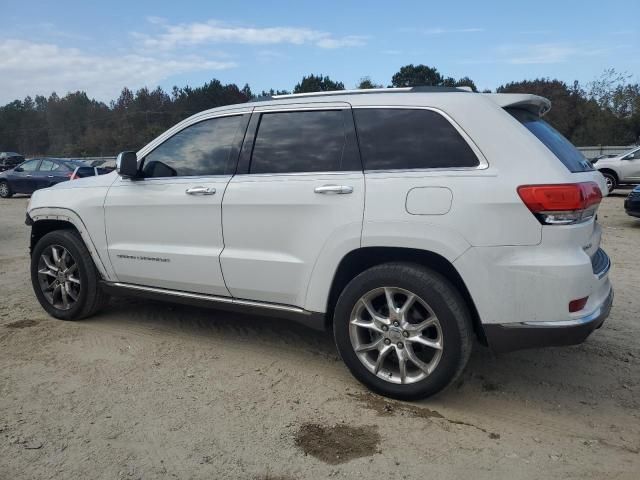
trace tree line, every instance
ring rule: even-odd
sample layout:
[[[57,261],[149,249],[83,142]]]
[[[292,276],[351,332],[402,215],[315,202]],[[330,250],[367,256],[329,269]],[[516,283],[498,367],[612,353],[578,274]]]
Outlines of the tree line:
[[[0,108],[0,151],[17,151],[27,156],[43,155],[73,157],[80,156],[109,156],[123,150],[137,150],[175,123],[204,109],[246,102],[265,95],[340,90],[346,89],[343,82],[333,80],[327,76],[311,74],[302,78],[291,91],[281,90],[263,91],[256,95],[246,83],[242,88],[234,84],[224,84],[214,79],[199,87],[174,87],[169,93],[158,87],[153,90],[142,88],[136,91],[124,88],[118,98],[107,104],[91,98],[83,91],[71,92],[62,97],[54,93],[47,97],[39,95],[11,102]],[[576,145],[630,145],[640,140],[640,84],[628,82],[629,77],[608,69],[596,80],[584,85],[576,81],[572,85],[556,79],[542,78],[508,83],[497,88],[497,93],[532,93],[551,99],[552,109],[545,118]],[[405,65],[393,76],[390,87],[432,86],[468,87],[477,92],[476,84],[468,76],[458,79],[444,76],[435,68],[424,65]],[[365,76],[357,85],[357,89],[384,88],[383,84],[377,84]]]

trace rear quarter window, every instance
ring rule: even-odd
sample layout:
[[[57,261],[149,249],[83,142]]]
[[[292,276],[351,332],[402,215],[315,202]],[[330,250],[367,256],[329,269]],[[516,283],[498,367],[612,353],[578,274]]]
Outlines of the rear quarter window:
[[[435,111],[424,109],[388,108],[363,108],[354,110],[356,125],[365,170],[449,168],[471,168],[479,165],[479,160],[469,145],[452,124],[440,114]]]
[[[512,108],[506,110],[545,145],[565,166],[568,170],[574,173],[594,170],[592,165],[576,147],[559,132],[537,115],[522,109]]]

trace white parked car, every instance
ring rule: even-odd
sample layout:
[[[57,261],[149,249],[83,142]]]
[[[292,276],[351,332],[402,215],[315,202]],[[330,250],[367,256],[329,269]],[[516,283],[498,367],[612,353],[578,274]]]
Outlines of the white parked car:
[[[619,184],[636,184],[640,183],[640,147],[636,147],[620,155],[614,157],[598,159],[594,166],[602,173],[606,180],[608,192],[613,191]]]
[[[34,291],[43,308],[56,318],[75,320],[94,314],[112,294],[141,295],[164,300],[267,313],[292,318],[311,326],[332,329],[340,355],[355,377],[375,391],[397,398],[414,399],[434,394],[453,382],[464,369],[476,340],[497,351],[581,342],[607,318],[614,294],[608,277],[609,259],[600,246],[601,229],[595,218],[605,184],[603,178],[571,144],[540,118],[551,106],[547,99],[527,94],[479,94],[457,89],[411,88],[280,96],[269,100],[208,110],[182,121],[139,151],[119,154],[116,172],[61,184],[35,193],[28,206]]]

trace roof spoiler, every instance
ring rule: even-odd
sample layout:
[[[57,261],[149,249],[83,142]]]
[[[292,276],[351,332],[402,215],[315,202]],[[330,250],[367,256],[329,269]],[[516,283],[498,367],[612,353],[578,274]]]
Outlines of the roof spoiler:
[[[482,94],[493,101],[503,108],[516,108],[523,109],[540,116],[541,117],[547,113],[551,108],[551,102],[547,99],[543,97],[531,94],[507,93],[498,93],[494,94]]]

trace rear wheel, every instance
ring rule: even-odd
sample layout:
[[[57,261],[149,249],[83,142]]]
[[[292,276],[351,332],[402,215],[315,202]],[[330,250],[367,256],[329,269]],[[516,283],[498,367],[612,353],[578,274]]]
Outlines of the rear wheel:
[[[42,307],[52,316],[60,319],[69,320],[81,319],[94,314],[108,301],[108,297],[101,289],[98,282],[99,276],[92,259],[81,238],[74,230],[60,230],[51,232],[43,236],[37,243],[32,253],[31,264],[31,278],[34,291]]]
[[[402,263],[391,263],[377,266],[363,272],[349,283],[338,300],[334,316],[334,336],[339,351],[345,363],[355,377],[374,391],[390,397],[407,400],[423,398],[435,394],[453,382],[463,371],[471,352],[473,341],[470,317],[465,303],[455,288],[441,274],[418,265]]]
[[[610,194],[617,186],[617,180],[615,176],[609,173],[603,173],[608,191]]]
[[[3,198],[10,198],[13,194],[13,193],[7,181],[0,181],[0,197]]]

